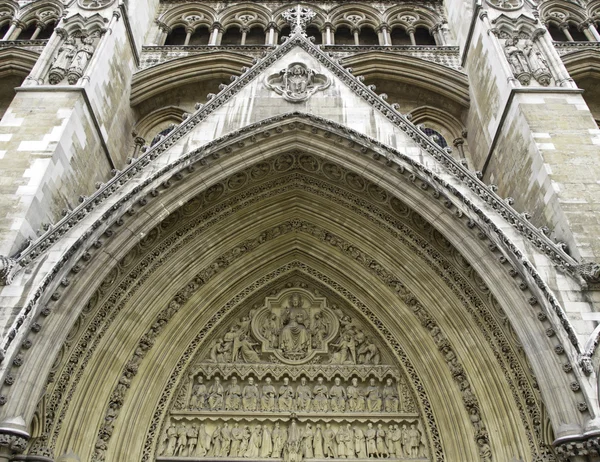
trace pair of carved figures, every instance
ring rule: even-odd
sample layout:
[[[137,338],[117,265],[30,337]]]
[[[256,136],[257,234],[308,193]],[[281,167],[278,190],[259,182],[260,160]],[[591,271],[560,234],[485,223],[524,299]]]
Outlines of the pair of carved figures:
[[[532,40],[526,39],[522,45],[518,36],[509,37],[505,39],[504,49],[506,57],[515,77],[523,85],[529,85],[532,77],[542,86],[549,86],[552,78],[547,61],[539,50],[533,45]]]
[[[95,36],[89,35],[80,36],[77,44],[77,38],[73,36],[69,36],[60,46],[52,63],[48,76],[49,84],[56,85],[62,82],[66,77],[69,84],[74,85],[83,75],[95,50],[94,41],[95,43]]]
[[[251,377],[244,386],[240,385],[236,377],[232,377],[226,389],[217,376],[209,388],[205,385],[202,376],[198,376],[193,386],[188,408],[197,411],[205,409],[213,411],[225,410],[230,411],[239,411],[290,412],[294,411],[305,412],[399,412],[401,402],[398,391],[398,386],[389,377],[381,390],[372,377],[367,387],[359,386],[357,378],[353,378],[349,387],[343,386],[339,377],[334,379],[334,383],[329,389],[322,377],[317,378],[317,383],[312,387],[307,384],[306,378],[302,378],[299,385],[294,389],[287,378],[283,378],[283,384],[276,388],[268,376],[260,388]]]
[[[416,458],[424,456],[423,435],[415,424],[407,425],[390,424],[386,429],[381,423],[376,426],[369,422],[365,428],[360,425],[342,424],[336,432],[328,422],[324,425],[307,423],[302,430],[293,419],[287,429],[278,422],[272,427],[266,424],[246,425],[235,422],[231,428],[227,422],[218,426],[210,433],[203,422],[200,426],[183,422],[179,424],[171,423],[163,436],[159,450],[160,455],[170,457],[244,458],[283,459],[287,462],[299,461],[303,459],[346,458]]]

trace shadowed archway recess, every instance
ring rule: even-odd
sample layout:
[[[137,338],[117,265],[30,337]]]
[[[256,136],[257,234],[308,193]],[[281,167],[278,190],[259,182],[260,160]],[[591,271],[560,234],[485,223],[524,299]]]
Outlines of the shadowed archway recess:
[[[279,287],[302,281],[353,307],[381,335],[408,377],[426,427],[431,460],[476,460],[481,449],[476,440],[484,431],[497,460],[531,459],[544,453],[553,436],[536,382],[522,349],[529,350],[527,336],[549,339],[534,345],[544,364],[535,374],[565,374],[553,349],[556,341],[539,334],[547,328],[536,317],[538,310],[502,265],[484,236],[469,228],[464,216],[453,212],[419,180],[387,168],[371,156],[349,152],[342,140],[326,135],[325,143],[314,141],[314,128],[297,132],[274,131],[259,144],[261,149],[211,156],[202,172],[191,168],[176,174],[106,229],[77,266],[77,281],[66,288],[53,310],[65,314],[60,324],[47,315],[42,336],[30,349],[44,348],[58,357],[52,366],[25,362],[23,371],[45,369],[51,378],[41,407],[45,416],[30,452],[75,450],[85,460],[114,460],[124,455],[137,460],[153,460],[165,415],[195,353],[206,349],[211,335],[233,316],[225,309],[240,310]],[[572,411],[566,404],[547,413],[560,426],[561,416]],[[478,264],[497,269],[478,274]],[[512,328],[510,321],[517,312],[522,318]],[[558,391],[541,390],[547,396]],[[97,291],[90,297],[90,285]]]

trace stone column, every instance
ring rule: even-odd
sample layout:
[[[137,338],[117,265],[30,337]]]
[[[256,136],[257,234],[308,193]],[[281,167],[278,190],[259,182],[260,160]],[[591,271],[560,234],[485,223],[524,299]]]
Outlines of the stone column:
[[[389,29],[387,24],[383,23],[380,27],[378,32],[380,33],[380,45],[385,46],[390,46],[391,44],[391,37],[389,33]]]
[[[331,23],[327,23],[324,25],[325,31],[325,38],[324,43],[327,45],[331,45],[334,43],[333,40],[332,27]]]
[[[591,41],[593,41],[600,42],[600,35],[593,21],[589,20],[584,23],[587,28],[591,34],[593,38]]]
[[[460,137],[453,140],[453,144],[454,146],[457,150],[459,154],[459,158],[461,159],[465,159],[464,148],[464,142],[465,142],[464,138]]]
[[[575,83],[568,73],[554,47],[553,41],[546,29],[540,28],[533,33],[532,40],[535,44],[537,44],[547,60],[551,71],[556,80],[557,86],[568,88],[577,88]]]
[[[81,79],[82,82],[90,80],[90,76],[92,72],[97,72],[96,64],[101,58],[101,57],[105,52],[107,46],[107,42],[105,39],[106,33],[111,34],[116,22],[120,19],[121,15],[120,10],[115,10],[107,27],[104,34],[100,39],[96,48],[87,66],[84,71],[84,74]]]
[[[40,32],[44,29],[45,26],[42,22],[38,23],[36,29],[32,35],[31,40],[36,40]]]
[[[353,32],[355,44],[357,46],[361,45],[360,44],[359,33],[359,29],[355,27],[352,32]]]
[[[441,23],[437,23],[432,30],[433,35],[437,45],[442,46],[446,45],[445,41],[445,37],[443,31],[443,24]]]
[[[67,32],[61,27],[57,26],[45,47],[44,51],[40,56],[28,76],[23,83],[22,86],[31,86],[44,84],[44,72],[53,58],[56,52],[68,36]]]
[[[213,23],[213,27],[209,41],[209,45],[213,46],[218,45],[219,41],[219,36],[221,29],[221,24],[217,22]]]
[[[266,35],[266,45],[276,45],[276,33],[277,27],[275,23],[272,22],[268,24],[267,29],[268,27],[268,32]]]
[[[240,45],[244,46],[246,44],[246,40],[247,36],[248,28],[247,26],[243,26],[241,29],[242,34],[241,37]]]
[[[416,41],[414,33],[415,31],[416,30],[412,27],[411,27],[407,29],[407,34],[408,32],[411,42],[411,43],[414,47],[416,45]]]
[[[189,45],[190,40],[192,35],[194,31],[194,28],[189,26],[188,26],[185,28],[186,32],[186,37],[183,45],[185,46]]]
[[[567,37],[568,41],[574,41],[574,40],[570,32],[567,24],[561,24],[559,28],[564,34]]]
[[[158,26],[159,30],[159,33],[157,37],[156,44],[156,45],[161,46],[165,44],[168,35],[171,31],[171,29],[165,24],[161,23],[160,22]]]
[[[141,149],[146,143],[145,139],[139,136],[135,135],[134,136],[134,148],[133,157],[136,158],[139,154],[141,150]]]
[[[12,25],[10,27],[4,36],[3,41],[15,40],[23,29],[25,27],[24,24],[17,20],[12,20],[10,24]]]

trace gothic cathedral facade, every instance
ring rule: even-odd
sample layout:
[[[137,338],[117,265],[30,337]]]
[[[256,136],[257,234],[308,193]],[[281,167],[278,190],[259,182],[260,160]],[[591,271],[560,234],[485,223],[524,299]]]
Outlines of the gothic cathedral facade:
[[[0,11],[0,462],[174,462],[243,461],[324,462],[389,460],[399,462],[600,462],[600,129],[600,0],[383,0],[372,2],[309,0],[298,3],[275,0],[1,0]]]

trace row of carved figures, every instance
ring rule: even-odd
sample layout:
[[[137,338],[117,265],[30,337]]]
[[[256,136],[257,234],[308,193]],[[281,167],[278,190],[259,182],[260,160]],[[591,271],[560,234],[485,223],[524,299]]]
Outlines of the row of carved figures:
[[[288,429],[276,422],[274,426],[255,424],[251,430],[250,425],[240,425],[237,421],[231,428],[228,423],[217,426],[212,432],[208,431],[204,423],[198,427],[193,424],[182,422],[178,424],[172,423],[166,429],[159,448],[159,455],[169,457],[205,457],[254,458],[293,459],[291,452],[295,455],[295,459],[354,458],[362,459],[373,458],[418,458],[426,456],[422,433],[415,424],[407,425],[392,424],[385,428],[382,423],[375,426],[370,422],[365,426],[348,424],[339,426],[336,432],[329,422],[324,425],[307,423],[302,429],[293,420]]]
[[[550,85],[552,77],[549,68],[548,63],[540,51],[535,48],[531,40],[525,40],[521,46],[519,37],[509,37],[505,39],[504,47],[505,53],[509,64],[514,75],[522,85],[529,85],[532,77],[542,86],[546,86]]]
[[[60,46],[53,60],[48,76],[49,83],[53,85],[59,84],[66,77],[69,84],[74,85],[83,75],[95,50],[94,43],[96,37],[90,36],[85,36],[79,37],[79,45],[76,38],[70,35]]]
[[[300,384],[294,389],[288,378],[283,378],[283,384],[276,388],[268,376],[261,386],[257,385],[252,377],[248,378],[247,383],[243,386],[239,384],[236,377],[232,377],[226,389],[218,376],[208,388],[205,384],[201,375],[196,378],[188,404],[188,409],[198,411],[206,409],[213,411],[225,410],[230,411],[246,411],[287,412],[291,411],[308,412],[401,412],[415,412],[414,405],[408,391],[401,387],[403,393],[399,394],[398,385],[389,377],[382,389],[377,383],[372,377],[367,387],[359,386],[357,378],[353,378],[349,386],[343,386],[339,377],[335,378],[334,383],[330,389],[319,376],[314,386],[308,385],[305,377],[301,378]]]

